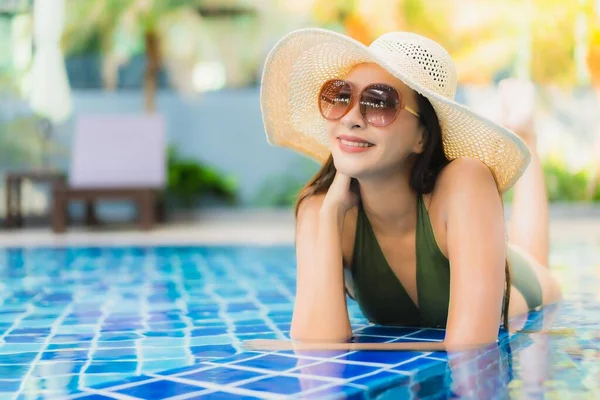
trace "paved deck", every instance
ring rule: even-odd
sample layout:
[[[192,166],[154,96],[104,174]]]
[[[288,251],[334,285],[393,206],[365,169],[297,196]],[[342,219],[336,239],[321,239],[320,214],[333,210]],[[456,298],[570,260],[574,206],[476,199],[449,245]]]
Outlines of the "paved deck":
[[[282,209],[209,209],[192,213],[179,213],[173,216],[170,223],[158,225],[150,232],[139,231],[134,224],[108,223],[92,228],[78,226],[70,227],[65,234],[54,234],[49,227],[27,227],[8,231],[0,229],[0,246],[52,246],[75,245],[137,245],[170,244],[186,245],[219,244],[254,244],[259,245],[294,244],[294,218],[292,210]],[[555,207],[551,211],[550,233],[552,242],[573,242],[600,243],[600,209],[583,207],[575,208]],[[511,210],[507,209],[507,217]]]

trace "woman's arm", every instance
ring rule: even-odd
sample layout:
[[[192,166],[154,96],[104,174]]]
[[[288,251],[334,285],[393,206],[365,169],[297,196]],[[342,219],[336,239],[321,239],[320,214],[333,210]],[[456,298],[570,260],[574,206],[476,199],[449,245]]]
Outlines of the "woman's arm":
[[[324,195],[315,195],[302,201],[298,212],[296,234],[297,272],[297,282],[296,297],[291,328],[291,336],[293,340],[304,341],[337,342],[346,340],[351,337],[352,333],[348,315],[343,273],[342,248],[342,231],[345,212],[334,207],[323,207]]]
[[[449,164],[440,180],[445,205],[447,246],[450,263],[450,298],[445,342],[447,349],[483,345],[495,342],[497,338],[505,285],[506,234],[502,203],[493,177],[488,167],[478,160],[465,158],[456,160]]]

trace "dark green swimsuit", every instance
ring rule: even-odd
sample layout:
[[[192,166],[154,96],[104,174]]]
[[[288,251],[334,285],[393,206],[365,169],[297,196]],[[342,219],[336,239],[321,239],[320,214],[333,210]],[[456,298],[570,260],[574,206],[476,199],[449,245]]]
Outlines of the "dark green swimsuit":
[[[427,210],[423,202],[422,196],[418,196],[417,203],[416,254],[417,263],[416,270],[418,301],[419,307],[416,306],[388,264],[383,254],[363,208],[359,204],[353,258],[349,276],[346,281],[348,291],[358,303],[363,313],[371,322],[384,325],[398,325],[440,327],[445,327],[448,314],[450,283],[450,268],[449,261],[440,250],[435,239]],[[511,271],[512,284],[524,295],[530,310],[534,309],[542,304],[541,288],[529,260],[520,253],[508,246],[507,255]]]

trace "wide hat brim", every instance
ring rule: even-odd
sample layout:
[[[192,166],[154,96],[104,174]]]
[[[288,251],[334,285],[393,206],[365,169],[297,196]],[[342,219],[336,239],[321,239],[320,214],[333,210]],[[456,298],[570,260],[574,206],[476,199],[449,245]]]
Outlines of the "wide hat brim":
[[[349,37],[332,31],[315,28],[307,28],[292,32],[279,41],[270,52],[266,60],[261,83],[260,103],[267,140],[271,145],[289,148],[323,163],[330,155],[325,121],[320,114],[317,101],[320,87],[326,80],[345,76],[355,65],[368,62],[378,64],[408,86],[428,99],[436,112],[441,127],[445,154],[451,160],[463,157],[479,159],[489,167],[495,178],[500,191],[504,192],[514,185],[526,169],[531,157],[528,147],[516,134],[497,123],[474,112],[467,107],[455,101],[421,85],[372,49]]]

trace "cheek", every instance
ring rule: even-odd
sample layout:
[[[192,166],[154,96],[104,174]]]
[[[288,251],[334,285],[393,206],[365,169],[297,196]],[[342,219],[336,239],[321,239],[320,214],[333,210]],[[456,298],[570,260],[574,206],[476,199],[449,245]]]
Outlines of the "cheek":
[[[331,142],[332,141],[337,138],[337,128],[335,122],[328,121],[326,125],[326,128],[327,136]]]
[[[393,132],[388,132],[387,135],[382,136],[380,144],[380,149],[382,153],[382,157],[393,162],[400,161],[408,157],[414,151],[415,146],[419,139],[416,133],[403,129],[401,130],[397,130]]]
[[[409,119],[400,119],[390,126],[390,129],[385,132],[387,141],[391,144],[410,152],[421,139],[420,126],[418,122],[413,118]]]

